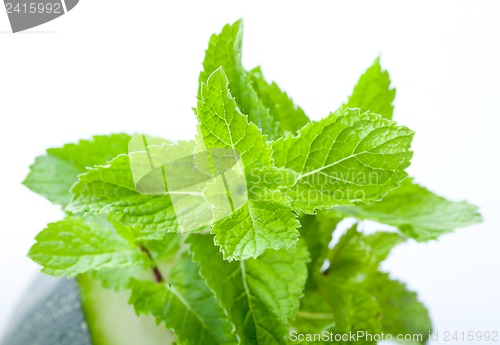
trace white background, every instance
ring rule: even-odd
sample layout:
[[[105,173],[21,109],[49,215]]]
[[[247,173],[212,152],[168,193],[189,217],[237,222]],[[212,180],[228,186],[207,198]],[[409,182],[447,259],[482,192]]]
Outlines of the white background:
[[[437,331],[500,330],[500,249],[499,169],[500,150],[498,128],[500,124],[500,3],[496,1],[421,1],[412,3],[400,1],[247,1],[178,1],[83,0],[67,15],[25,33],[11,34],[6,14],[0,13],[0,145],[2,157],[0,176],[3,185],[0,196],[0,333],[31,278],[39,268],[25,257],[35,235],[45,224],[61,218],[61,211],[20,184],[35,156],[42,154],[46,148],[108,132],[142,132],[174,139],[188,139],[194,135],[195,121],[191,108],[195,103],[198,74],[210,34],[219,31],[224,24],[245,17],[244,64],[249,68],[261,63],[267,78],[277,81],[312,118],[319,119],[337,108],[346,98],[360,74],[380,54],[382,63],[390,72],[398,91],[395,118],[417,132],[414,142],[415,156],[410,171],[421,183],[444,196],[456,200],[466,199],[480,206],[485,221],[428,244],[409,243],[396,250],[384,266],[407,283],[429,307]]]

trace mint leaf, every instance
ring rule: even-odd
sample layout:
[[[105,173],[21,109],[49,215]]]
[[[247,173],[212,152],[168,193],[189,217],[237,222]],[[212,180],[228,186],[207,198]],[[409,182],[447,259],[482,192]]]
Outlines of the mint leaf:
[[[396,337],[400,334],[421,335],[423,341],[416,341],[412,344],[425,344],[432,331],[432,324],[427,310],[417,298],[417,294],[408,290],[405,285],[397,281],[390,279],[387,274],[381,273],[376,273],[370,280],[370,291],[372,291],[382,312],[382,329],[386,334],[390,334]],[[405,344],[410,344],[413,342],[402,342]]]
[[[181,247],[181,235],[168,233],[166,234],[158,234],[154,236],[147,234],[145,235],[131,228],[114,221],[114,226],[118,234],[127,239],[129,243],[147,253],[148,257],[162,268],[166,268],[176,260],[179,251]],[[157,279],[150,268],[146,269],[139,263],[133,266],[102,268],[90,272],[92,278],[99,280],[103,287],[115,290],[122,290],[127,288],[131,279],[137,279],[148,280]]]
[[[73,198],[67,210],[71,212],[87,214],[107,214],[119,221],[152,236],[168,232],[179,232],[199,230],[205,228],[207,224],[197,220],[205,212],[211,217],[210,210],[202,209],[210,206],[204,200],[200,183],[192,180],[202,177],[204,182],[209,176],[199,170],[204,167],[197,166],[196,159],[202,157],[204,163],[207,152],[194,155],[195,141],[173,143],[158,139],[152,138],[153,144],[144,146],[138,150],[131,150],[130,154],[118,156],[107,164],[102,166],[96,166],[80,176],[78,181],[71,190]],[[184,184],[193,184],[200,190],[186,192],[182,190]],[[195,227],[186,229],[185,224],[190,221],[194,223]],[[143,138],[135,136],[132,141],[143,143]]]
[[[71,277],[84,272],[106,268],[120,267],[141,266],[145,268],[149,266],[150,262],[146,255],[135,246],[129,243],[116,233],[112,226],[106,222],[98,220],[84,222],[82,218],[68,218],[56,223],[52,223],[35,237],[36,242],[31,248],[28,255],[35,262],[43,266],[43,272],[53,275],[63,275]]]
[[[315,332],[326,330],[335,334],[362,331],[372,334],[420,334],[425,340],[430,330],[430,323],[425,307],[417,301],[414,294],[409,292],[397,282],[390,281],[385,274],[378,272],[378,265],[385,259],[393,247],[402,242],[402,238],[398,234],[386,232],[378,232],[371,235],[365,235],[361,233],[353,226],[340,239],[333,249],[327,252],[326,256],[329,260],[329,268],[324,272],[308,272],[315,277],[313,289],[306,289],[305,295],[301,301],[301,308],[294,326],[302,332]],[[369,344],[376,343],[363,338],[354,341]],[[416,327],[408,327],[413,317],[416,321]],[[401,316],[403,309],[406,314]],[[350,344],[350,341],[341,343]]]
[[[128,155],[119,155],[107,164],[90,169],[87,173],[80,175],[78,181],[72,188],[73,199],[66,209],[71,212],[94,215],[99,214],[106,214],[123,223],[137,228],[144,233],[153,233],[176,232],[178,226],[170,195],[147,195],[137,192],[133,179],[130,166],[130,160]]]
[[[342,236],[327,257],[329,261],[329,267],[324,273],[328,275],[332,275],[348,279],[356,278],[356,275],[363,274],[368,271],[373,271],[378,266],[378,262],[372,254],[372,249],[364,239],[364,236],[357,229],[357,224],[355,224]]]
[[[250,74],[253,84],[252,84],[263,104],[268,108],[271,115],[278,124],[283,132],[287,132],[296,133],[301,128],[309,122],[309,119],[301,108],[295,105],[289,96],[283,91],[279,87],[275,82],[269,84],[264,78],[261,69],[258,67],[250,71]]]
[[[316,287],[315,278],[315,274],[319,274],[320,270],[324,263],[330,250],[329,248],[329,244],[332,240],[332,234],[341,219],[337,219],[330,216],[319,213],[315,216],[309,215],[305,215],[300,218],[301,227],[300,230],[301,238],[306,242],[311,259],[308,265],[308,271],[309,273],[306,285],[306,289],[312,289]]]
[[[372,65],[365,72],[360,78],[354,88],[353,92],[344,106],[351,108],[360,108],[364,111],[370,111],[381,115],[385,118],[390,119],[392,118],[394,108],[392,104],[395,98],[396,90],[390,87],[391,81],[388,72],[382,69],[380,64],[380,60],[378,57]]]
[[[243,21],[239,20],[232,25],[226,25],[219,35],[212,35],[205,57],[203,64],[203,70],[200,75],[199,80],[200,84],[199,99],[201,99],[201,86],[216,69],[222,67],[226,73],[230,84],[229,88],[237,103],[242,112],[248,115],[249,120],[258,126],[271,140],[280,135],[278,124],[274,120],[269,111],[260,99],[258,93],[253,89],[250,76],[247,71],[243,68],[241,60],[242,48]]]
[[[367,202],[380,199],[391,190],[397,187],[407,175],[404,169],[409,166],[412,153],[409,149],[414,133],[406,127],[399,126],[394,122],[369,112],[361,113],[359,109],[341,109],[318,122],[312,122],[302,128],[296,136],[289,135],[273,143],[274,161],[277,166],[291,169],[299,174],[297,185],[289,191],[295,209],[311,214],[316,210],[334,206],[351,205],[356,202]]]
[[[271,163],[271,147],[266,143],[266,138],[256,124],[249,122],[248,118],[241,112],[230,92],[228,86],[228,80],[223,70],[220,68],[213,72],[207,80],[201,84],[200,99],[198,106],[197,115],[200,122],[200,129],[206,149],[219,148],[225,148],[234,149],[241,157],[246,169],[255,165],[265,165]]]
[[[299,234],[297,229],[300,225],[296,217],[287,206],[283,206],[269,201],[248,201],[245,207],[241,208],[230,216],[214,224],[211,233],[216,234],[215,243],[220,246],[226,260],[243,260],[261,255],[268,248],[274,249],[289,248],[298,240]]]
[[[298,299],[302,294],[307,275],[306,264],[308,260],[308,255],[304,246],[300,243],[295,249],[275,251],[267,251],[257,259],[252,259],[236,262],[225,261],[214,245],[212,236],[191,234],[187,240],[195,261],[199,262],[201,275],[206,279],[208,286],[212,289],[226,311],[230,320],[236,327],[236,332],[242,344],[287,344],[285,338],[288,332],[289,321],[294,318],[299,306]]]
[[[83,172],[64,160],[50,154],[46,155],[37,157],[33,165],[31,165],[29,174],[23,182],[24,185],[34,192],[43,196],[53,203],[64,206],[68,204],[71,198],[69,191],[71,187],[75,182],[78,174]]]
[[[129,303],[133,305],[137,313],[154,316],[158,323],[164,322],[166,328],[173,329],[180,344],[197,345],[237,344],[236,338],[232,331],[232,327],[219,303],[198,272],[199,268],[197,264],[191,261],[190,256],[185,253],[174,266],[170,276],[168,285],[145,281],[133,280],[130,285],[132,292]]]
[[[419,241],[426,241],[435,239],[441,235],[451,232],[455,229],[481,222],[482,218],[478,212],[477,207],[465,202],[455,202],[449,201],[416,184],[410,179],[405,179],[399,188],[389,193],[382,201],[366,205],[359,205],[355,207],[340,207],[331,211],[336,215],[349,216],[361,219],[368,219],[398,227],[403,234]]]
[[[300,309],[295,320],[292,323],[292,329],[297,330],[297,332],[303,334],[312,333],[316,333],[328,330],[335,324],[335,316],[330,306],[321,295],[317,286],[315,289],[306,289],[304,295],[300,300]]]
[[[289,248],[298,240],[298,233],[296,229],[299,225],[295,215],[289,207],[278,202],[270,201],[259,193],[252,193],[255,183],[255,179],[264,172],[274,174],[278,173],[270,168],[272,162],[271,149],[264,136],[256,125],[248,121],[238,108],[228,89],[228,81],[222,69],[217,69],[201,87],[201,100],[199,101],[197,114],[200,122],[200,129],[206,150],[221,149],[231,149],[240,157],[245,170],[249,193],[247,202],[229,216],[215,223],[211,231],[216,234],[215,243],[220,246],[225,258],[231,260],[236,259],[241,260],[260,255],[266,248],[279,249],[283,247]],[[293,182],[293,176],[285,180]],[[267,171],[262,167],[269,167]],[[282,171],[285,176],[287,171]]]
[[[375,298],[359,284],[354,282],[330,279],[325,279],[320,286],[319,293],[323,299],[328,305],[333,315],[335,321],[324,328],[335,334],[358,334],[358,332],[365,332],[373,335],[380,334],[382,330],[381,317],[381,310]],[[349,339],[340,342],[340,344],[377,344],[375,340],[362,339],[352,341]]]
[[[68,144],[60,148],[56,148],[48,149],[46,155],[37,157],[34,164],[30,167],[30,171],[23,184],[33,191],[44,196],[53,203],[64,206],[68,204],[71,198],[69,191],[71,187],[77,180],[77,175],[86,171],[86,167],[91,167],[98,164],[102,164],[120,154],[127,152],[130,136],[125,134],[115,134],[107,136],[95,136],[89,140],[82,140],[75,144]]]
[[[150,279],[154,279],[151,271],[144,268],[139,265],[133,266],[119,267],[105,268],[101,268],[98,270],[90,271],[90,276],[91,278],[99,281],[104,288],[119,291],[123,290],[128,288],[131,279],[141,279],[145,280]]]
[[[396,233],[386,232],[377,232],[370,235],[365,235],[363,239],[370,248],[375,262],[379,263],[385,260],[389,255],[392,249],[396,246],[404,242],[405,238],[400,235]]]
[[[179,250],[181,247],[182,235],[178,234],[166,233],[157,238],[148,236],[144,237],[140,236],[136,241],[140,241],[143,246],[147,248],[150,253],[155,261],[162,261],[171,259]]]
[[[79,275],[85,288],[86,309],[102,319],[90,303],[113,298],[114,292],[103,292],[102,286],[115,290],[132,289],[130,301],[137,314],[152,315],[157,321],[175,332],[175,344],[210,345],[314,343],[318,338],[294,339],[294,335],[349,335],[348,339],[322,339],[317,343],[376,344],[369,337],[375,335],[421,335],[411,344],[424,344],[432,329],[428,313],[415,294],[380,270],[380,266],[394,247],[411,237],[420,241],[431,240],[454,229],[481,221],[477,208],[465,202],[450,202],[405,178],[412,154],[410,147],[414,132],[392,121],[395,91],[378,58],[359,80],[347,102],[336,112],[319,121],[310,122],[306,115],[276,83],[267,83],[259,67],[248,72],[242,65],[242,21],[237,21],[211,37],[201,73],[195,113],[199,121],[195,140],[176,143],[143,135],[119,134],[95,138],[48,151],[46,155],[37,158],[24,182],[26,186],[64,207],[68,214],[63,221],[51,224],[38,235],[28,255],[49,274],[72,276]],[[379,232],[368,235],[359,232],[356,225],[343,234],[332,248],[332,232],[342,230],[344,217],[373,220],[399,228],[399,232]],[[148,339],[161,342],[164,337],[172,342],[173,332],[163,330],[169,334],[146,333]],[[103,327],[98,336],[106,340],[110,333]],[[142,325],[137,324],[138,338],[144,337]]]
[[[357,225],[354,225],[341,237],[333,249],[328,253],[329,266],[326,273],[338,276],[352,278],[359,274],[365,274],[376,270],[381,262],[387,258],[390,252],[394,247],[403,242],[403,238],[397,234],[389,232],[379,232],[369,235],[365,235],[357,230]]]
[[[293,326],[301,334],[329,332],[326,334],[340,335],[350,334],[357,335],[362,331],[371,335],[381,334],[382,330],[381,309],[373,295],[361,284],[351,281],[340,279],[323,279],[317,290],[307,291],[305,296],[301,299],[301,307]],[[361,336],[357,339],[345,338],[339,341],[335,341],[336,344],[376,344],[376,342]],[[321,344],[330,344],[333,342],[325,341]]]

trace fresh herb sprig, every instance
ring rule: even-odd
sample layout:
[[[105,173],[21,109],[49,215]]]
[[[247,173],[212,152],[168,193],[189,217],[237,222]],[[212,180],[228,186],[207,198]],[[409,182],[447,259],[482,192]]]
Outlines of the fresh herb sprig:
[[[46,155],[37,158],[23,184],[66,210],[66,219],[49,225],[38,236],[28,255],[48,274],[98,281],[107,289],[130,291],[130,302],[138,314],[151,315],[174,333],[178,344],[202,345],[221,344],[267,344],[310,343],[305,334],[343,335],[359,331],[374,335],[422,335],[418,343],[424,343],[432,329],[428,313],[415,294],[380,270],[380,264],[395,246],[407,240],[428,241],[459,228],[482,221],[477,208],[465,202],[449,201],[418,185],[404,170],[410,165],[413,131],[392,120],[395,92],[387,72],[381,68],[379,59],[362,75],[346,103],[320,121],[311,121],[277,84],[266,82],[260,67],[247,71],[241,63],[242,22],[238,21],[210,39],[200,78],[196,115],[199,121],[199,134],[194,141],[175,143],[164,140],[156,147],[168,154],[181,146],[188,151],[227,149],[236,152],[243,167],[247,192],[244,205],[197,231],[182,232],[177,216],[180,211],[168,190],[162,196],[140,193],[134,180],[128,146],[132,137],[125,134],[99,136],[47,151]],[[333,248],[328,247],[338,224],[347,217],[374,221],[394,227],[394,231],[365,234],[355,225],[342,235]],[[377,342],[367,338],[356,343],[373,344]],[[324,339],[315,343],[329,343]],[[337,343],[351,343],[344,339]]]

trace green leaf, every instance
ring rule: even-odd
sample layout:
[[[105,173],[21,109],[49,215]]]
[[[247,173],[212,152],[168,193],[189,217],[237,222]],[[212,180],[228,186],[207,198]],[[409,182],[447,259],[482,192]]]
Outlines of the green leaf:
[[[95,136],[89,140],[82,140],[75,144],[68,144],[60,148],[56,148],[48,149],[46,155],[37,157],[34,164],[30,167],[30,171],[23,184],[33,191],[44,196],[52,202],[64,206],[68,204],[71,198],[69,191],[71,187],[77,180],[78,174],[85,172],[87,167],[105,163],[119,154],[127,152],[130,136],[125,134],[115,134],[107,136]]]
[[[358,334],[358,332],[365,332],[372,335],[380,334],[382,329],[380,308],[374,296],[359,284],[354,282],[331,279],[325,279],[320,286],[319,292],[323,299],[329,306],[334,318],[334,322],[325,328],[336,334]],[[353,341],[349,339],[338,342],[341,344],[377,344],[377,342],[363,337]]]
[[[353,225],[341,238],[328,255],[329,267],[326,273],[338,276],[353,278],[358,274],[364,275],[374,271],[378,268],[379,264],[386,259],[393,248],[405,240],[399,234],[388,232],[377,232],[370,235],[365,235],[357,230],[357,225]]]
[[[146,269],[138,265],[133,266],[121,267],[104,268],[94,271],[90,271],[90,277],[99,281],[103,287],[107,289],[111,289],[116,291],[120,291],[128,288],[131,279],[143,279],[145,280],[154,278],[150,269]]]
[[[201,87],[201,98],[199,102],[197,114],[200,122],[200,128],[206,150],[221,149],[232,149],[240,157],[245,170],[248,190],[248,200],[240,209],[234,209],[231,215],[215,223],[211,231],[216,234],[215,243],[220,246],[225,258],[231,260],[235,259],[241,260],[260,255],[266,248],[279,249],[283,247],[290,248],[298,239],[298,230],[299,224],[295,215],[289,207],[278,202],[269,200],[260,193],[252,193],[256,182],[263,174],[275,176],[287,176],[284,183],[293,183],[295,176],[288,176],[287,170],[273,170],[270,147],[258,127],[248,121],[238,108],[228,89],[228,81],[222,69],[217,69]]]
[[[145,237],[140,236],[137,240],[141,242],[142,245],[148,249],[152,256],[155,261],[160,261],[167,260],[171,258],[178,252],[181,247],[182,235],[178,234],[167,233],[162,235],[159,237]]]
[[[299,306],[299,299],[302,295],[307,275],[306,264],[308,260],[308,252],[302,244],[291,250],[267,251],[258,258],[233,262],[225,261],[214,245],[212,236],[192,234],[187,241],[190,245],[194,260],[200,263],[201,275],[206,279],[208,286],[212,289],[226,311],[230,320],[236,327],[236,332],[242,344],[287,344],[285,338],[288,333],[289,321],[294,318]]]
[[[294,170],[283,168],[277,168],[273,166],[266,166],[261,168],[251,169],[247,175],[248,197],[253,200],[257,199],[260,200],[272,201],[284,205],[290,205],[292,199],[287,195],[287,191],[296,183],[298,174],[293,171]]]
[[[159,234],[156,236],[145,235],[119,223],[115,222],[114,226],[118,233],[123,236],[134,246],[143,250],[147,250],[148,254],[155,263],[163,269],[162,274],[174,262],[180,249],[181,235],[177,234]],[[127,288],[131,279],[136,279],[151,280],[155,278],[151,268],[145,269],[143,265],[138,264],[134,266],[124,267],[99,268],[99,270],[91,272],[91,277],[98,280],[102,283],[103,287],[115,290],[122,290]]]
[[[316,286],[315,279],[317,274],[319,274],[329,251],[329,244],[332,240],[332,234],[340,220],[329,216],[319,212],[316,216],[309,215],[305,215],[300,218],[301,227],[299,232],[307,245],[311,260],[308,264],[308,271],[309,273],[306,285],[306,289],[314,289]]]
[[[428,337],[432,330],[432,324],[427,310],[423,304],[418,300],[416,293],[407,290],[405,285],[397,281],[389,279],[388,275],[383,273],[376,273],[370,280],[370,290],[374,294],[382,312],[382,329],[384,333],[393,335],[395,337],[400,334],[417,335],[421,335],[423,340],[412,342],[402,342],[405,344],[425,344]]]
[[[309,213],[313,213],[318,209],[344,205],[351,205],[356,202],[367,202],[380,199],[391,190],[397,187],[407,175],[404,169],[409,166],[412,153],[409,149],[414,133],[410,130],[380,116],[369,112],[361,113],[359,109],[341,109],[318,122],[312,122],[302,128],[296,136],[289,135],[273,143],[274,159],[276,166],[292,169],[299,174],[296,186],[289,191],[294,209]]]
[[[226,25],[219,35],[212,35],[205,57],[203,64],[203,70],[200,75],[199,80],[200,84],[199,99],[202,99],[202,83],[205,83],[211,74],[221,66],[227,74],[229,82],[229,88],[237,103],[242,112],[248,115],[249,120],[261,128],[264,134],[268,135],[271,140],[280,135],[278,124],[274,120],[269,111],[260,99],[258,94],[253,88],[250,76],[243,67],[241,63],[243,23],[240,19],[232,25]]]
[[[401,235],[387,232],[379,232],[369,235],[365,235],[358,231],[355,225],[346,232],[339,240],[335,247],[326,254],[329,260],[329,267],[324,273],[314,272],[308,272],[315,277],[313,289],[306,289],[304,297],[301,301],[301,309],[293,326],[303,332],[315,332],[327,330],[336,334],[345,334],[351,332],[363,331],[373,335],[383,332],[387,333],[388,328],[384,328],[384,316],[388,319],[400,317],[383,301],[384,295],[380,304],[378,298],[379,288],[373,281],[382,273],[378,273],[378,266],[388,255],[391,249],[402,241]],[[353,343],[376,344],[366,337],[358,339]],[[415,317],[420,318],[420,311],[416,311]],[[351,344],[350,340],[341,344]],[[402,334],[406,334],[406,330],[402,330]],[[385,291],[382,286],[379,291]]]
[[[426,241],[435,239],[441,235],[451,232],[455,229],[481,222],[482,218],[478,211],[477,207],[466,202],[455,202],[449,201],[416,184],[410,179],[405,179],[399,188],[389,193],[382,201],[366,205],[360,205],[353,207],[342,207],[331,210],[336,216],[340,215],[373,220],[386,224],[398,227],[403,234],[419,241]]]
[[[400,235],[396,233],[386,232],[377,232],[370,235],[365,235],[363,239],[370,248],[375,261],[379,263],[385,260],[389,255],[392,249],[396,246],[404,242],[405,238]]]
[[[319,286],[315,286],[315,289],[306,289],[304,295],[300,301],[300,309],[295,320],[292,323],[292,328],[298,331],[298,333],[305,334],[316,333],[328,330],[335,324],[335,316],[329,304],[325,302],[325,298],[323,298],[319,292]],[[343,296],[337,294],[339,298]]]
[[[295,105],[289,96],[283,91],[279,87],[275,82],[269,84],[264,78],[261,69],[258,67],[250,71],[250,74],[253,86],[263,104],[268,108],[271,115],[278,124],[283,132],[287,132],[296,133],[301,128],[309,122],[309,119],[301,108]]]
[[[390,119],[392,118],[394,108],[392,103],[393,103],[396,93],[395,89],[390,87],[391,83],[390,77],[387,71],[383,70],[381,67],[379,58],[377,58],[372,65],[365,72],[360,78],[347,102],[344,106],[351,108],[360,108],[364,111],[370,111],[381,115],[385,118]]]
[[[164,233],[186,231],[184,227],[180,227],[181,219],[185,225],[186,219],[194,221],[207,206],[199,201],[203,200],[201,189],[196,197],[191,198],[179,192],[180,184],[192,182],[192,176],[207,178],[207,175],[200,173],[194,175],[196,157],[193,153],[195,146],[195,141],[171,143],[161,139],[161,143],[143,146],[143,151],[133,151],[128,155],[120,155],[105,165],[92,168],[85,174],[79,175],[79,180],[72,188],[73,199],[67,209],[71,212],[86,214],[109,214],[115,219],[145,234],[150,234],[153,238]],[[202,224],[187,231],[202,230],[207,224]],[[195,180],[194,185],[200,185]],[[138,140],[142,142],[140,136]]]
[[[176,232],[178,227],[170,195],[147,195],[138,193],[133,180],[130,165],[129,155],[119,155],[107,164],[90,169],[87,173],[80,175],[78,181],[72,188],[73,199],[66,209],[71,212],[94,215],[99,214],[106,214],[123,223],[137,228],[144,233],[153,233]]]
[[[63,275],[71,277],[84,272],[107,268],[137,266],[148,267],[150,261],[146,255],[135,246],[129,243],[120,236],[109,223],[98,221],[85,221],[80,218],[68,218],[50,225],[36,236],[36,242],[31,248],[28,255],[35,262],[43,266],[42,272],[53,275]]]
[[[372,271],[377,268],[378,263],[372,254],[371,248],[364,239],[364,235],[357,230],[357,224],[355,224],[342,236],[330,252],[328,256],[329,266],[325,273],[326,274],[344,278],[345,279],[353,279],[357,278],[357,275],[363,275],[368,271]]]
[[[348,338],[334,342],[336,344],[376,344],[376,342],[357,333],[364,332],[373,335],[380,334],[382,330],[381,310],[374,296],[361,284],[349,280],[328,278],[322,277],[317,290],[307,292],[301,302],[301,309],[293,326],[299,333],[306,334],[327,332],[333,336],[341,336],[347,334],[360,335],[357,339]],[[324,341],[325,345],[333,342]]]
[[[236,336],[232,333],[232,327],[219,303],[198,272],[199,268],[197,264],[191,261],[190,256],[186,254],[181,257],[172,270],[168,285],[145,281],[133,280],[130,285],[132,292],[129,303],[133,305],[137,313],[154,316],[158,323],[164,322],[166,328],[173,329],[180,344],[195,345],[237,344]]]
[[[271,163],[271,149],[260,129],[245,116],[240,110],[228,88],[228,79],[223,70],[220,68],[213,72],[208,79],[201,84],[201,91],[197,114],[200,124],[200,128],[206,149],[219,148],[223,148],[234,149],[241,157],[246,169],[255,165],[265,165]]]
[[[262,254],[266,249],[272,249],[289,248],[295,244],[299,237],[297,229],[300,225],[296,217],[287,206],[283,206],[279,204],[267,201],[248,201],[246,205],[228,217],[214,224],[211,233],[216,234],[215,243],[220,246],[226,260],[244,260],[251,257],[255,258]]]
[[[24,182],[27,187],[69,211],[65,220],[48,225],[38,236],[28,255],[51,275],[79,276],[82,287],[100,289],[94,299],[101,302],[110,296],[101,289],[131,289],[130,303],[138,314],[150,315],[175,333],[175,343],[185,345],[290,344],[292,332],[321,335],[380,334],[422,336],[410,344],[424,344],[433,328],[426,308],[407,287],[379,269],[394,247],[410,237],[420,241],[431,240],[454,229],[482,221],[477,208],[465,202],[451,202],[412,182],[405,171],[410,163],[413,132],[392,120],[396,90],[392,87],[389,75],[380,65],[379,59],[361,76],[351,95],[338,111],[319,121],[310,122],[306,115],[276,83],[266,81],[259,67],[247,72],[242,63],[242,20],[211,36],[201,74],[195,113],[199,121],[196,140],[176,143],[143,135],[130,136],[123,134],[96,137],[47,151],[46,155],[37,158]],[[354,226],[343,234],[331,249],[332,231],[342,231],[344,217],[373,220],[399,228],[399,232],[362,233]],[[317,343],[360,344],[376,345],[376,341],[361,337],[355,340],[329,341],[322,339]],[[316,343],[315,339],[304,339],[300,344]],[[170,342],[173,332],[164,335]]]

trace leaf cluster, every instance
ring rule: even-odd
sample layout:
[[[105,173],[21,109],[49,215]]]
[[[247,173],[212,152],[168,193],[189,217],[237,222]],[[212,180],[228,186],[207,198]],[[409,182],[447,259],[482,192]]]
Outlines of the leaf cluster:
[[[276,83],[266,81],[260,68],[246,70],[241,63],[242,21],[237,21],[211,37],[199,79],[198,102],[195,109],[199,124],[196,140],[176,143],[159,138],[146,145],[149,153],[171,158],[184,151],[192,154],[207,152],[214,168],[214,151],[234,152],[240,165],[244,188],[239,199],[229,185],[225,191],[207,183],[196,197],[210,205],[213,213],[226,211],[221,200],[232,193],[231,212],[186,233],[179,218],[198,219],[203,211],[196,198],[178,203],[171,182],[161,194],[139,192],[131,165],[130,141],[135,137],[124,134],[101,136],[47,151],[46,155],[37,158],[24,182],[25,186],[64,208],[66,219],[49,225],[38,236],[28,255],[49,274],[70,277],[83,275],[102,282],[104,287],[117,290],[130,290],[130,302],[138,314],[150,315],[175,333],[177,343],[193,345],[228,344],[289,344],[291,332],[344,334],[360,331],[384,335],[418,334],[423,337],[416,343],[424,343],[432,328],[427,309],[403,283],[392,279],[378,267],[395,246],[407,240],[426,241],[481,220],[476,207],[465,202],[448,201],[414,182],[404,170],[411,164],[413,131],[392,120],[395,93],[388,74],[377,59],[360,78],[347,102],[321,120],[313,122]],[[370,220],[391,226],[395,231],[366,234],[359,230],[359,221]],[[354,218],[358,221],[332,247],[332,233],[341,231],[345,218]]]

